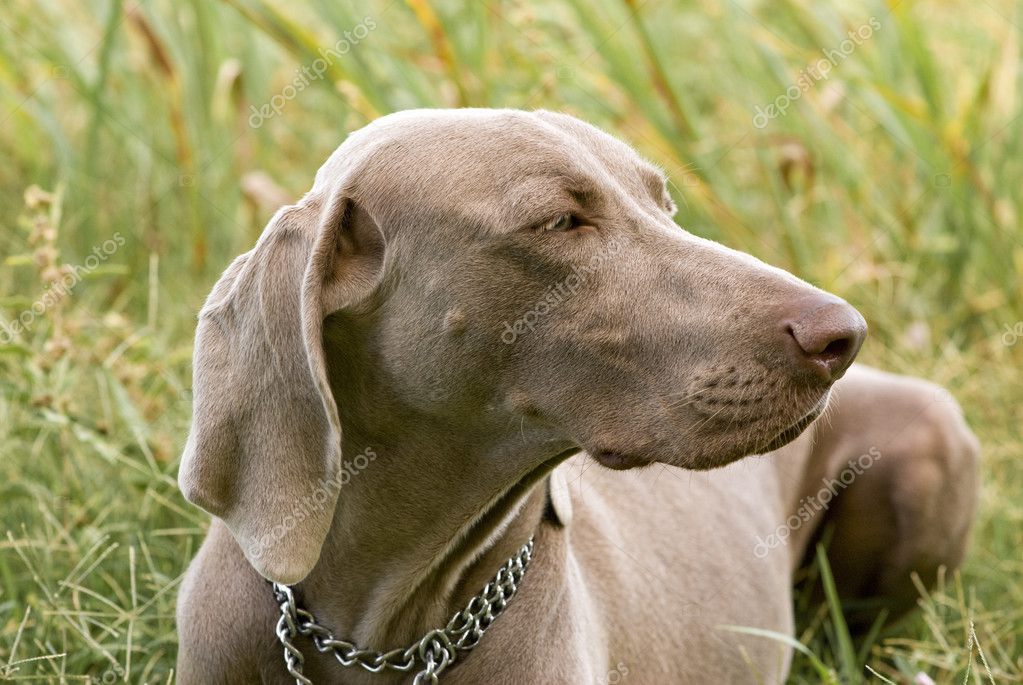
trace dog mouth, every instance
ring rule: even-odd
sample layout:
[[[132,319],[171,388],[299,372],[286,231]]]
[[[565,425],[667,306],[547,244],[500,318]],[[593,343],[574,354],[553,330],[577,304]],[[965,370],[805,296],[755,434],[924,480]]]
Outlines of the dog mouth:
[[[632,453],[614,450],[599,449],[589,453],[598,463],[607,468],[614,470],[628,470],[636,467],[648,465],[654,461]]]
[[[827,404],[828,397],[826,393],[809,412],[789,427],[784,429],[762,447],[757,448],[752,454],[761,454],[773,451],[780,448],[796,439],[812,423],[822,414]]]
[[[765,441],[748,437],[718,451],[720,447],[703,454],[693,462],[684,464],[686,467],[700,470],[722,466],[745,456],[768,453],[783,447],[797,438],[824,412],[831,393],[825,392],[809,409],[796,420],[783,428],[769,433],[766,428],[756,429],[759,421],[753,420],[744,430],[754,429],[756,435],[762,436],[766,434],[772,436]],[[647,450],[633,450],[604,447],[586,450],[593,459],[603,466],[612,470],[621,471],[649,465],[662,460],[654,456],[646,454]],[[674,463],[672,459],[664,459],[665,463]],[[722,434],[718,439],[726,439]]]

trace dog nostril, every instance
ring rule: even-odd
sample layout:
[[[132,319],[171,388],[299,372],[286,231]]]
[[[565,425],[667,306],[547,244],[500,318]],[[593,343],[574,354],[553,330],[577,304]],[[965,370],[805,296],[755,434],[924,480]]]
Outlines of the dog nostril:
[[[853,343],[849,338],[843,338],[829,342],[821,352],[821,356],[839,358],[844,357]]]
[[[786,332],[795,345],[789,345],[802,368],[808,368],[824,380],[832,382],[841,377],[856,356],[866,334],[866,324],[861,315],[852,307],[843,301],[829,297],[816,299],[784,327]]]

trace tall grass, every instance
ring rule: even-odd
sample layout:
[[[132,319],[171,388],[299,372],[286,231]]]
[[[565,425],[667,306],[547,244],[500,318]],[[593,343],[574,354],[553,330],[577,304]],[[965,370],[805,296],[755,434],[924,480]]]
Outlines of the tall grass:
[[[15,335],[0,338],[0,679],[170,682],[175,649],[173,605],[176,582],[202,536],[206,518],[183,503],[174,486],[176,460],[188,425],[190,336],[203,297],[229,258],[250,246],[274,207],[306,190],[317,167],[347,132],[386,112],[413,107],[495,106],[565,110],[616,132],[668,171],[685,227],[777,264],[847,298],[866,315],[873,332],[863,358],[890,369],[928,376],[953,389],[984,445],[984,499],[973,548],[962,574],[921,595],[922,612],[865,644],[846,644],[834,611],[810,609],[800,633],[792,682],[818,682],[818,665],[848,680],[908,682],[922,671],[938,683],[1023,682],[1023,467],[1019,458],[1023,399],[1023,248],[1019,226],[1023,164],[1019,3],[926,2],[583,0],[556,2],[444,0],[310,1],[7,0],[0,18],[0,318],[12,322],[53,290],[50,284],[99,250],[105,257]],[[782,116],[753,119],[796,83],[799,93]],[[339,54],[290,98],[299,76],[331,47]],[[827,49],[835,62],[826,77],[798,87]],[[848,33],[872,28],[846,55]],[[282,105],[268,118],[253,115],[270,102]],[[119,235],[124,240],[108,256],[102,246]]]

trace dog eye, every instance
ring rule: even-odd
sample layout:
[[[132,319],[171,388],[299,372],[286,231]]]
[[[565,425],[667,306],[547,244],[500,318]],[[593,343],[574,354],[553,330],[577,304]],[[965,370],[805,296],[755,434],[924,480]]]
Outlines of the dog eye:
[[[547,221],[539,226],[539,230],[547,232],[562,232],[570,230],[578,226],[579,224],[576,217],[571,214],[562,214]]]

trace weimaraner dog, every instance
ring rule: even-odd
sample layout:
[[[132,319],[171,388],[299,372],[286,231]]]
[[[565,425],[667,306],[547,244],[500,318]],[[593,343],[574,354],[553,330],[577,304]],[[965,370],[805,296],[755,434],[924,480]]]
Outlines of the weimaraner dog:
[[[866,334],[865,320],[849,304],[773,267],[678,228],[663,174],[614,137],[565,114],[505,110],[418,110],[389,115],[350,135],[316,175],[314,186],[297,204],[279,209],[255,247],[229,265],[200,314],[195,348],[194,419],[178,478],[186,498],[214,515],[211,531],[183,581],[178,607],[179,683],[405,683],[568,684],[781,683],[793,658],[788,645],[759,631],[793,634],[793,578],[823,539],[843,597],[899,615],[915,605],[914,571],[928,583],[963,559],[977,498],[978,446],[954,401],[935,384],[851,365]]]

